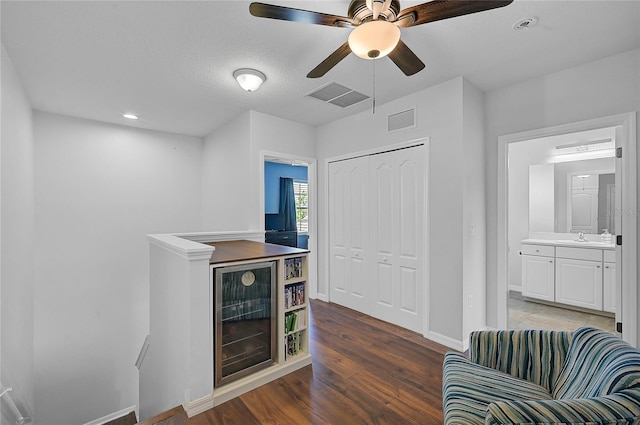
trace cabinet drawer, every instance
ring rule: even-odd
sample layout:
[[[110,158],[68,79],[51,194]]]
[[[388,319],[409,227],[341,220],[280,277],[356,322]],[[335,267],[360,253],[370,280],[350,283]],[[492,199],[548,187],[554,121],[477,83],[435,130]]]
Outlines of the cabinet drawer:
[[[529,255],[544,256],[553,257],[555,254],[555,247],[546,245],[538,245],[522,244],[521,251],[521,255]]]
[[[604,260],[604,262],[616,262],[616,251],[614,250],[603,250]]]
[[[603,255],[601,249],[578,248],[562,247],[556,247],[556,258],[562,258],[595,261],[602,261]]]

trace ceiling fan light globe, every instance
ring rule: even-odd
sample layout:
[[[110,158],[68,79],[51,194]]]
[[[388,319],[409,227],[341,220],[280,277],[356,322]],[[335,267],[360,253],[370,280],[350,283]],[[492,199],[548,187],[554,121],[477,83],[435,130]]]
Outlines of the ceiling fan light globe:
[[[359,57],[365,59],[375,59],[383,57],[389,54],[396,46],[400,39],[400,29],[392,23],[385,21],[371,21],[360,25],[351,32],[348,39],[348,43],[351,51]],[[373,51],[380,52],[376,55],[369,54]]]

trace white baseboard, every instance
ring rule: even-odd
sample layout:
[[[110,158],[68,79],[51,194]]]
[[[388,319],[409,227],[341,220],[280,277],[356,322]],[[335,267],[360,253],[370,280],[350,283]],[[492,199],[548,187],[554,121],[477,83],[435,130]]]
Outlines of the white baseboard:
[[[305,366],[312,364],[312,357],[308,354],[301,354],[283,364],[273,366],[231,383],[225,385],[219,388],[214,388],[213,394],[207,395],[199,399],[193,401],[187,400],[183,403],[183,407],[188,417],[190,418],[223,403],[241,395],[258,387],[286,375]]]
[[[318,293],[315,298],[321,301],[325,302],[329,302],[328,297],[326,294],[322,294]]]
[[[428,339],[435,342],[458,351],[462,352],[466,351],[465,345],[468,349],[468,338],[464,341],[457,340],[432,331],[428,331],[424,336]]]
[[[512,284],[508,285],[508,290],[511,291],[517,292],[521,293],[522,291],[522,287],[517,285],[510,285]]]
[[[138,416],[136,406],[132,406],[102,417],[86,423],[83,425],[102,425],[107,423],[111,421],[122,417],[127,415],[132,411],[136,412],[136,417]]]
[[[189,418],[213,408],[214,406],[213,394],[209,394],[199,399],[193,401],[187,400],[183,403],[183,407]]]

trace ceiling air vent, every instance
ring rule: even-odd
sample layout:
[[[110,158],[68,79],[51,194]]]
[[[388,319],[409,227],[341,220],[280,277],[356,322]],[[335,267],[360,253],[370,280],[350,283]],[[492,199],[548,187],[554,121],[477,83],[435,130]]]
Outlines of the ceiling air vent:
[[[416,126],[415,113],[415,109],[410,109],[408,110],[393,114],[388,116],[388,132],[392,132],[406,129],[410,128],[414,128]]]
[[[369,98],[368,96],[356,91],[339,84],[333,82],[307,94],[306,96],[344,108],[348,107],[361,102]]]

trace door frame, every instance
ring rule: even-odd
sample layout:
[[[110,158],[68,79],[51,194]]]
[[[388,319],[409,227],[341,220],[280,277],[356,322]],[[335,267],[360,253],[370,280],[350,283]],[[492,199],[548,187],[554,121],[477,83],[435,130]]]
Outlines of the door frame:
[[[308,268],[309,298],[317,298],[318,294],[317,275],[318,230],[317,221],[317,159],[285,153],[264,150],[260,150],[259,175],[259,216],[260,230],[265,231],[264,214],[265,216],[265,184],[264,165],[267,160],[283,160],[291,162],[302,162],[307,164],[307,173],[309,197],[308,202],[308,244],[309,253],[308,258],[309,261]]]
[[[615,115],[500,136],[498,138],[498,191],[497,262],[497,326],[501,329],[507,328],[508,310],[508,173],[508,144],[532,139],[611,127],[620,127],[615,147],[621,147],[623,153],[619,169],[616,165],[616,173],[620,172],[622,211],[615,211],[621,223],[624,249],[616,245],[616,254],[617,279],[622,285],[622,290],[618,298],[622,303],[621,319],[623,324],[622,338],[633,346],[637,345],[638,338],[637,259],[637,191],[636,112]]]
[[[423,198],[423,265],[423,336],[427,336],[429,332],[429,294],[430,290],[429,267],[429,190],[430,192],[429,179],[430,137],[423,137],[395,144],[382,146],[327,158],[323,161],[324,179],[324,187],[323,196],[325,201],[324,206],[323,234],[325,239],[324,255],[326,259],[324,267],[324,274],[327,279],[327,294],[318,298],[331,303],[331,282],[328,281],[330,274],[330,255],[329,200],[329,163],[377,154],[424,145],[424,184],[425,192]]]

